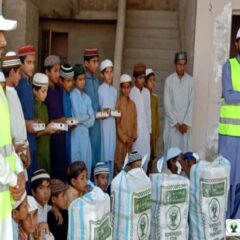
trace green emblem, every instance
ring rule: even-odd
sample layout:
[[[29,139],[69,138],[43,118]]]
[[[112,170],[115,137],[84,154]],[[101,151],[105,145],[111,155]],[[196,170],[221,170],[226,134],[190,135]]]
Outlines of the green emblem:
[[[149,225],[149,219],[147,215],[147,213],[146,215],[145,213],[141,215],[138,221],[137,228],[138,238],[139,240],[143,240],[146,239],[148,231]]]
[[[219,201],[215,198],[214,198],[210,201],[208,209],[209,211],[209,216],[212,221],[215,222],[218,220],[220,213],[220,206]]]
[[[169,208],[166,215],[166,219],[167,225],[170,230],[176,230],[179,226],[181,222],[181,215],[180,208],[176,206],[173,206]]]

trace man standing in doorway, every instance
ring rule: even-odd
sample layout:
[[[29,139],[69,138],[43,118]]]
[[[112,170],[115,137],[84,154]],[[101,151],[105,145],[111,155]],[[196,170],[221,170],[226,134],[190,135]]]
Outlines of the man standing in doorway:
[[[175,67],[176,71],[167,78],[165,83],[164,92],[164,101],[165,121],[163,137],[164,143],[164,153],[166,154],[167,150],[172,147],[176,147],[180,148],[183,152],[187,152],[192,150],[191,144],[192,128],[193,97],[194,93],[193,80],[191,76],[186,73],[187,61],[187,52],[179,52],[175,54]]]
[[[229,193],[227,214],[226,218],[231,219],[240,219],[240,29],[239,29],[236,37],[235,44],[238,54],[235,58],[228,59],[227,62],[223,65],[222,78],[222,100],[220,112],[219,133],[219,154],[226,158],[230,161],[231,165],[230,182],[230,189]]]

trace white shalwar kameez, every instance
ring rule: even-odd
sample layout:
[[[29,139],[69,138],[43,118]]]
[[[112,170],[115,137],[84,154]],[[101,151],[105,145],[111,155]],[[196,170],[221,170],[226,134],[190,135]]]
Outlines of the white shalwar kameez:
[[[133,145],[132,151],[136,151],[142,155],[142,157],[147,154],[147,160],[143,167],[146,172],[148,164],[148,163],[150,159],[150,145],[151,123],[151,106],[150,93],[148,89],[144,88],[143,88],[141,92],[140,89],[135,86],[131,89],[130,95],[130,99],[135,102],[137,113],[137,138]]]
[[[183,152],[192,151],[192,125],[193,103],[194,89],[192,77],[185,72],[184,76],[180,79],[176,72],[169,76],[166,80],[164,90],[164,102],[165,120],[163,137],[164,143],[164,153],[166,154],[167,150],[172,147],[179,147]],[[179,131],[175,126],[177,123],[182,124],[187,124],[188,128],[187,132],[183,134],[179,132]]]

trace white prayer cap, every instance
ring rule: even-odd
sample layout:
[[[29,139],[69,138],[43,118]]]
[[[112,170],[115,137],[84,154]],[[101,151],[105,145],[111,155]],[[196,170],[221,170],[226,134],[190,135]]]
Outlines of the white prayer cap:
[[[149,68],[147,68],[146,71],[146,77],[151,74],[155,74],[154,73],[153,69]]]
[[[26,196],[26,191],[24,191],[24,192],[19,200],[15,202],[14,207],[13,205],[13,209],[15,209],[19,207],[25,199],[27,195]]]
[[[113,64],[111,60],[107,59],[103,61],[102,61],[100,65],[100,70],[101,72],[107,68],[108,67],[113,67]]]
[[[4,72],[0,72],[0,84],[2,82],[6,82],[5,77],[3,73]]]
[[[44,86],[48,86],[49,80],[48,81],[48,76],[46,74],[40,73],[35,73],[33,77],[33,82],[31,83],[35,86],[44,87]]]
[[[239,28],[236,36],[236,40],[240,38],[240,28]]]
[[[16,52],[12,51],[8,51],[10,52],[7,52],[5,56],[16,56],[17,55]]]
[[[132,82],[132,79],[130,75],[126,74],[122,74],[120,77],[120,84],[123,83]]]
[[[33,211],[38,209],[37,203],[34,197],[30,196],[27,196],[28,200],[28,213],[29,213]]]
[[[176,157],[182,153],[182,151],[177,147],[172,147],[174,148],[169,148],[167,152],[166,161],[168,161],[168,160],[173,158]]]
[[[13,20],[5,19],[1,14],[0,17],[0,31],[10,31],[16,29],[17,25],[17,21]]]

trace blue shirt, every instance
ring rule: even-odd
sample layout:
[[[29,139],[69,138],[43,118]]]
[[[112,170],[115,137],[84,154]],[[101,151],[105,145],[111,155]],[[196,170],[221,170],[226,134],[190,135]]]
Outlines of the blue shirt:
[[[16,88],[22,107],[25,120],[34,120],[34,99],[32,85],[24,76],[21,76],[18,86]],[[36,169],[36,135],[34,134],[27,133],[27,136],[29,144],[31,159],[31,165],[28,169],[29,175],[32,176],[33,171],[37,170]]]
[[[101,147],[101,138],[100,121],[96,119],[94,124],[89,130],[91,144],[92,150],[92,160],[93,168],[96,164],[96,163],[100,161]],[[99,84],[100,86],[99,81],[97,77],[88,73],[86,73],[86,79],[85,92],[90,98],[92,103],[92,107],[94,111],[95,112],[100,111],[99,99],[98,92]]]
[[[71,117],[72,117],[72,108],[71,104],[70,93],[64,91],[63,94],[63,105],[64,117],[68,118]],[[71,162],[71,130],[69,130],[69,131],[65,133],[66,139],[66,149],[68,161],[69,165]]]

